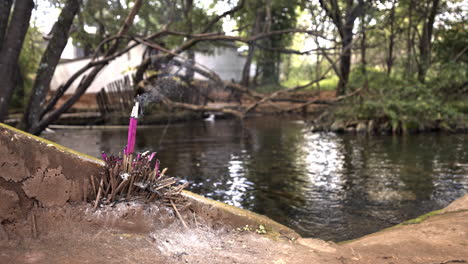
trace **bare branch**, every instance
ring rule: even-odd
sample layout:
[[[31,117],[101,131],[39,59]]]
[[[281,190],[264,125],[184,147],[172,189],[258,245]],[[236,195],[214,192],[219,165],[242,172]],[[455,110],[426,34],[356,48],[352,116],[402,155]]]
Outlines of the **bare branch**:
[[[101,60],[97,61],[92,61],[84,66],[76,72],[68,79],[66,83],[59,86],[57,90],[52,97],[47,103],[44,108],[41,112],[41,117],[53,109],[58,101],[78,78],[85,72],[93,67],[106,64],[118,57],[126,53],[138,45],[137,43],[131,45],[119,52],[111,56],[109,56]]]
[[[107,52],[104,59],[98,62],[91,62],[86,66],[79,70],[79,74],[75,74],[67,81],[66,86],[60,87],[56,94],[57,95],[61,93],[63,95],[64,93],[77,78],[91,67],[96,66],[89,74],[84,76],[81,81],[72,97],[71,97],[61,106],[54,110],[53,109],[57,102],[59,97],[54,97],[47,105],[41,115],[42,117],[36,129],[33,133],[39,133],[64,112],[68,110],[85,92],[92,83],[97,75],[105,66],[111,60],[125,53],[136,45],[131,45],[120,52],[116,52],[118,48],[119,42],[117,37]],[[124,36],[133,22],[133,20],[141,7],[143,0],[136,0],[132,9],[128,15],[117,36],[120,37]]]
[[[245,1],[246,0],[240,0],[240,1],[237,6],[231,9],[216,17],[208,23],[208,24],[204,29],[202,32],[205,33],[209,31],[218,21],[227,16],[233,14],[242,8],[243,8]]]
[[[294,87],[284,90],[277,91],[269,95],[264,97],[260,100],[256,102],[249,107],[244,111],[244,115],[250,112],[256,108],[263,103],[271,101],[272,99],[281,95],[303,89],[312,85],[313,84],[325,79],[325,74],[320,78],[312,81],[304,85],[302,85]]]

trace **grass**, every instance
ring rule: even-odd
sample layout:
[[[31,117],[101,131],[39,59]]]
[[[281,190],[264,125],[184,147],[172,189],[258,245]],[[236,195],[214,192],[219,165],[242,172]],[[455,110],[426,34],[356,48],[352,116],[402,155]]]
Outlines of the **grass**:
[[[335,90],[338,83],[338,78],[337,76],[333,76],[326,79],[322,80],[319,82],[320,88],[320,90],[325,91]],[[292,79],[288,79],[282,83],[282,85],[288,88],[295,87],[295,86],[304,85],[310,82],[310,80],[306,79],[302,80]],[[315,90],[317,89],[317,85],[313,85],[309,87],[308,86],[307,90]]]
[[[312,80],[305,79],[301,79],[291,78],[287,80],[280,83],[282,84],[272,84],[259,86],[255,88],[256,91],[262,93],[271,93],[279,90],[286,89],[307,84]],[[338,77],[334,76],[323,80],[319,82],[321,92],[322,91],[331,91],[335,90],[338,83]],[[313,85],[304,90],[312,91],[317,89],[317,85]]]
[[[334,76],[323,80],[319,82],[320,88],[322,90],[331,91],[335,90],[339,80],[337,76]],[[316,87],[315,85],[314,87]]]

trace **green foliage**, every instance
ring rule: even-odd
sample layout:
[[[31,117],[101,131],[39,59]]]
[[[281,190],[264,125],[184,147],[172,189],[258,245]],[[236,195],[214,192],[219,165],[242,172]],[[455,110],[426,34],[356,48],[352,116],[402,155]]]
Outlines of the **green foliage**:
[[[304,6],[303,1],[299,0],[284,1],[278,0],[273,0],[269,1],[263,0],[259,1],[253,0],[246,0],[245,7],[237,13],[235,18],[237,22],[237,26],[243,30],[239,33],[243,36],[249,36],[253,34],[258,34],[273,31],[295,28],[297,24],[297,18],[300,11]],[[280,63],[284,57],[276,50],[288,47],[292,42],[293,38],[293,34],[276,34],[256,42],[263,48],[257,50],[255,57],[260,74],[260,80],[262,84],[279,84]],[[260,23],[257,26],[257,32],[253,32],[255,23]]]
[[[75,44],[83,48],[86,54],[91,54],[101,41],[117,33],[131,9],[130,1],[118,1],[96,0],[85,0],[81,10],[76,21],[76,30],[71,35]],[[192,10],[186,14],[185,11],[185,4],[186,0],[149,0],[144,2],[133,25],[130,29],[128,35],[139,36],[144,36],[162,30],[163,26],[170,23],[170,28],[175,31],[189,32],[188,21],[190,19],[192,23],[192,32],[200,32],[216,14],[208,15],[206,11],[200,7],[194,5]],[[171,36],[164,40],[165,47],[172,48],[178,45],[183,41],[184,37]],[[219,31],[221,28],[221,23],[216,23],[212,31]],[[91,27],[97,30],[95,34],[88,32]],[[103,47],[104,51],[107,48]]]
[[[315,66],[310,63],[306,62],[303,62],[298,65],[293,65],[289,67],[288,72],[284,75],[286,75],[286,79],[283,84],[286,86],[290,87],[298,85],[307,83],[311,78],[314,78],[314,67]]]
[[[467,15],[467,8],[466,3],[461,5],[460,0],[454,0],[452,1],[444,1],[443,6],[443,10],[444,14],[439,18],[440,20],[434,31],[433,51],[435,54],[434,58],[436,62],[445,62],[452,61],[456,59],[460,62],[468,63],[468,53],[466,50],[468,35],[468,24],[466,23]]]
[[[25,37],[19,59],[19,72],[17,76],[18,80],[16,89],[14,91],[9,108],[13,110],[22,111],[26,105],[31,91],[35,76],[44,48],[41,44],[44,43],[42,35],[35,26],[31,26],[28,31]]]
[[[267,234],[268,230],[266,229],[264,225],[261,224],[257,227],[259,228],[253,229],[256,228],[248,225],[243,226],[245,227],[241,227],[234,229],[238,232],[254,232],[258,234]]]
[[[436,94],[444,99],[456,99],[462,94],[467,92],[468,68],[468,63],[457,63],[453,61],[442,63],[436,64],[429,70],[430,84]]]
[[[457,117],[459,113],[454,106],[445,102],[438,94],[440,87],[438,82],[427,82],[430,84],[422,84],[414,80],[405,80],[394,77],[389,77],[383,72],[373,69],[368,69],[369,90],[363,92],[361,97],[355,97],[349,100],[347,105],[339,110],[339,115],[349,119],[372,120],[380,120],[389,121],[393,128],[399,124],[403,126],[422,126],[443,120],[449,122]],[[352,72],[349,85],[354,89],[361,87],[364,79],[361,69],[356,69]]]
[[[463,52],[466,47],[467,43],[468,35],[468,27],[465,21],[456,21],[447,25],[447,28],[439,28],[436,32],[436,37],[434,43],[433,48],[435,55],[435,60],[438,62],[448,62],[456,60],[463,63],[468,64],[468,52]]]
[[[270,93],[285,89],[285,87],[281,85],[273,83],[269,83],[267,84],[263,84],[256,87],[255,88],[256,91],[262,93]]]

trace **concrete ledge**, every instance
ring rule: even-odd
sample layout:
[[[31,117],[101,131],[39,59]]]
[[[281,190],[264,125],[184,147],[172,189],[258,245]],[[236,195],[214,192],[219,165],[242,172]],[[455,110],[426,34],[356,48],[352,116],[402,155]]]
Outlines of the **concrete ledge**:
[[[0,224],[5,221],[14,222],[26,217],[30,209],[36,204],[41,207],[62,206],[69,202],[86,202],[91,192],[90,181],[90,176],[97,175],[102,171],[103,161],[67,148],[52,142],[0,123],[0,202]],[[219,202],[208,199],[184,190],[183,195],[189,200],[197,214],[212,225],[228,226],[234,228],[248,225],[255,229],[260,225],[264,225],[269,232],[275,237],[284,236],[291,238],[296,238],[300,237],[295,231],[264,216]]]

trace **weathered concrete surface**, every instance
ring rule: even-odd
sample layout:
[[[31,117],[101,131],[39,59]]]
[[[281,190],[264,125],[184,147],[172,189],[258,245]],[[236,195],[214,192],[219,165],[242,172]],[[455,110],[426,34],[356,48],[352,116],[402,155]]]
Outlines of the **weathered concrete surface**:
[[[89,176],[99,174],[103,165],[102,161],[16,129],[0,123],[0,200],[5,201],[0,208],[0,223],[7,218],[11,221],[26,217],[35,202],[41,207],[63,206],[68,202],[86,201],[91,191]],[[296,232],[268,218],[257,214],[205,198],[187,191],[182,194],[188,199],[199,218],[218,226],[228,225],[234,228],[248,225],[253,226],[264,225],[272,234],[294,238],[300,237]]]
[[[443,210],[432,212],[394,227],[345,243],[340,246],[340,250],[352,250],[352,259],[359,263],[429,263],[468,263],[468,195],[465,196],[455,201]]]
[[[20,207],[18,195],[13,191],[0,188],[0,197],[1,201],[0,206],[0,220],[7,220],[11,221],[15,219]]]
[[[88,192],[88,180],[91,175],[97,175],[101,166],[100,162],[92,158],[67,149],[53,143],[20,131],[0,123],[0,199],[3,203],[0,207],[0,223],[4,220],[12,221],[25,218],[34,204],[46,207],[63,205],[68,201],[73,202],[86,200]]]

